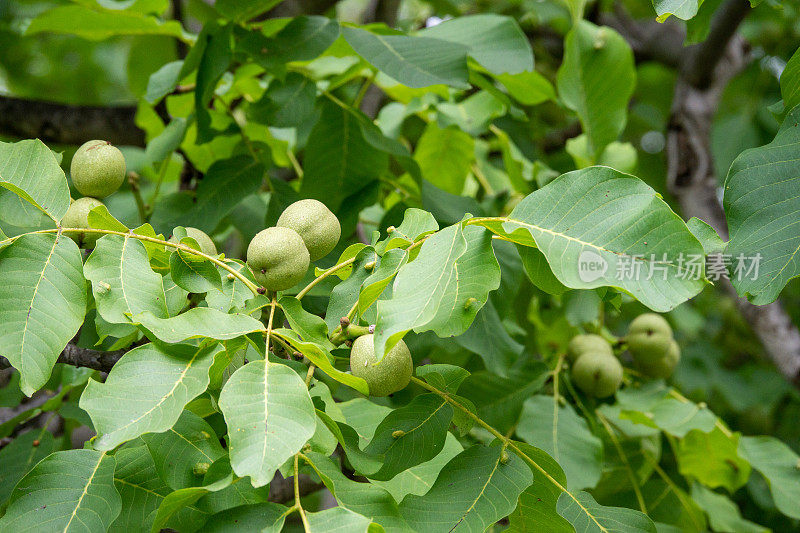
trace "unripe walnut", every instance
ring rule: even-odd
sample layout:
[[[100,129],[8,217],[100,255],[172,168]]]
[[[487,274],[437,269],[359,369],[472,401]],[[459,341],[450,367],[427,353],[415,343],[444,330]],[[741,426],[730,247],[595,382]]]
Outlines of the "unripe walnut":
[[[390,350],[384,356],[378,363],[376,360],[374,346],[374,335],[368,334],[359,337],[354,341],[350,357],[350,366],[352,374],[365,380],[368,384],[370,395],[375,396],[386,396],[405,388],[410,381],[413,371],[413,361],[407,345],[401,340]]]
[[[186,236],[195,240],[200,247],[200,251],[207,255],[216,256],[218,253],[216,246],[212,239],[203,231],[193,227],[185,227]],[[171,242],[179,242],[174,234],[169,240]]]
[[[269,291],[281,291],[292,287],[303,279],[310,263],[309,253],[301,237],[292,229],[281,227],[272,227],[259,232],[249,244],[247,252],[247,262],[254,274],[256,281]]]
[[[85,196],[89,196],[97,198],[103,198],[115,192],[122,184],[125,178],[126,170],[126,164],[123,154],[115,147],[105,140],[92,140],[83,144],[76,152],[71,162],[70,172],[73,184],[78,191]]]
[[[623,376],[623,368],[617,358],[604,352],[586,352],[579,357],[571,369],[572,380],[584,393],[597,398],[603,398],[614,394],[620,386]]]
[[[301,236],[309,252],[311,262],[321,258],[332,251],[340,239],[341,233],[340,223],[336,217],[322,202],[312,199],[305,199],[293,203],[284,210],[277,222],[277,226],[293,229]]]
[[[613,351],[610,344],[601,336],[594,334],[582,334],[574,337],[570,340],[568,347],[567,354],[569,361],[574,362],[583,354],[589,352],[607,353],[609,355],[613,355]]]
[[[90,197],[83,197],[72,202],[61,221],[62,227],[69,228],[90,228],[88,217],[90,211],[96,207],[104,205],[101,201]],[[90,249],[95,247],[97,240],[103,235],[100,233],[81,233],[77,234],[71,232],[66,234],[75,240],[79,247]]]
[[[676,341],[671,340],[660,358],[644,360],[636,360],[637,366],[643,374],[653,378],[661,378],[665,379],[671,376],[680,359],[680,348]]]
[[[666,352],[672,339],[672,330],[667,321],[659,315],[652,313],[647,313],[639,316],[631,322],[626,339],[629,351],[638,363],[650,363],[660,358]]]

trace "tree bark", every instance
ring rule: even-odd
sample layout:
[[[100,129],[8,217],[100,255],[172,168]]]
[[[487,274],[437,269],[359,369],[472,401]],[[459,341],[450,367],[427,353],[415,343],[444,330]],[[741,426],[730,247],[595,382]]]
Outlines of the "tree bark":
[[[72,343],[68,343],[60,355],[57,362],[67,364],[72,366],[89,368],[104,372],[108,372],[112,369],[114,365],[128,350],[104,351],[87,348],[82,348]],[[0,355],[0,369],[12,367],[10,362],[4,357]]]
[[[676,85],[667,137],[668,186],[678,201],[686,217],[696,217],[710,224],[724,240],[728,239],[727,223],[721,202],[717,176],[714,168],[710,136],[712,123],[723,91],[728,82],[744,68],[748,61],[748,43],[735,32],[751,8],[746,0],[729,0],[719,10],[713,21],[706,41],[686,50]],[[728,279],[721,279],[719,284],[735,301],[741,313],[763,345],[766,353],[781,373],[792,383],[800,386],[800,333],[778,301],[761,307],[753,305],[738,295]]]
[[[117,145],[145,146],[145,133],[135,125],[136,105],[106,107],[102,106],[78,106],[58,104],[0,95],[0,132],[10,136],[22,138],[38,138],[47,143],[78,145],[93,139],[103,139]]]

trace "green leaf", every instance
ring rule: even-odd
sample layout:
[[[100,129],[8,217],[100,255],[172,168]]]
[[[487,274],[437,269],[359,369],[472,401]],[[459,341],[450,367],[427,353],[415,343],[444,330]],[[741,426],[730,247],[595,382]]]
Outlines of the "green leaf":
[[[275,79],[271,82],[261,99],[251,105],[248,112],[253,120],[274,127],[284,128],[291,127],[299,127],[312,118],[314,113],[317,94],[316,84],[308,78],[296,72],[290,72],[284,80]]]
[[[252,291],[238,278],[230,279],[228,271],[223,271],[220,266],[218,270],[220,274],[222,282],[222,290],[213,289],[206,293],[205,299],[209,307],[224,313],[227,313],[232,310],[239,310],[243,308],[246,302],[254,297]],[[234,260],[226,260],[225,262],[232,268],[255,283],[250,270],[242,261]]]
[[[63,217],[70,205],[70,195],[65,175],[52,151],[38,139],[20,141],[16,143],[0,143],[0,186],[13,192],[42,211],[57,222]]]
[[[313,405],[304,382],[295,372],[285,365],[260,360],[250,362],[236,371],[222,389],[219,404],[228,427],[230,440],[229,451],[233,468],[238,477],[250,476],[254,487],[260,487],[270,482],[276,470],[288,459],[298,452],[314,433],[316,424]]]
[[[343,507],[336,507],[317,512],[308,512],[307,517],[309,525],[310,532],[331,532],[354,533],[372,531],[370,527],[372,520]]]
[[[524,347],[513,339],[506,330],[492,301],[490,299],[477,314],[473,323],[465,333],[455,338],[455,342],[470,351],[479,355],[488,370],[502,377],[507,377],[509,370],[518,359]]]
[[[707,433],[696,430],[689,431],[684,438],[679,441],[676,453],[680,473],[690,479],[694,479],[711,488],[724,487],[731,493],[746,483],[749,477],[751,470],[750,464],[740,456],[737,451],[740,435],[736,433],[727,437],[718,427]]]
[[[283,1],[281,0],[218,0],[214,5],[215,9],[226,18],[239,22],[245,22],[259,15],[268,11]]]
[[[796,519],[800,519],[800,510],[796,504],[800,499],[800,458],[785,444],[775,438],[766,436],[741,437],[738,450],[740,455],[764,476],[769,486],[775,504],[782,513]]]
[[[715,230],[710,225],[696,217],[692,217],[686,222],[689,229],[702,244],[706,255],[718,254],[723,252],[725,247],[725,243]]]
[[[581,289],[611,286],[629,293],[651,309],[661,312],[669,310],[700,292],[704,285],[702,259],[695,270],[690,269],[690,257],[703,258],[703,248],[680,217],[674,213],[655,191],[636,177],[618,172],[608,167],[591,167],[565,174],[523,199],[501,225],[490,222],[485,223],[490,229],[526,246],[537,246],[543,253],[556,278],[567,287]]]
[[[738,533],[768,533],[769,529],[742,518],[740,511],[736,504],[725,496],[708,489],[696,483],[691,487],[691,497],[708,515],[712,531],[734,531]]]
[[[0,508],[4,504],[19,481],[29,472],[31,468],[54,451],[56,444],[52,434],[45,429],[33,430],[22,434],[0,449],[0,463],[3,467],[0,471]],[[38,445],[33,445],[34,441],[38,441]]]
[[[170,233],[175,226],[194,227],[209,233],[213,231],[219,223],[241,200],[257,191],[261,185],[264,174],[264,167],[249,156],[242,155],[215,161],[200,181],[194,195],[186,191],[178,192],[168,196],[156,204],[152,219],[153,226],[160,231]]]
[[[128,533],[132,531],[149,531],[159,507],[171,490],[158,475],[155,465],[147,447],[140,441],[134,441],[133,445],[124,447],[114,454],[117,463],[114,475],[114,482],[122,500],[122,510],[119,517],[111,526],[108,533]],[[177,530],[184,531],[196,528],[205,518],[205,512],[191,504],[173,515],[169,525]]]
[[[682,402],[674,398],[667,397],[651,403],[641,404],[643,403],[626,402],[620,414],[620,418],[658,428],[669,434],[683,438],[689,431],[696,430],[706,433],[713,429],[717,420],[716,416],[707,408],[690,402]]]
[[[366,265],[370,263],[379,264],[381,259],[376,253],[373,247],[369,246],[362,249],[356,254],[351,273],[347,279],[335,286],[331,292],[325,315],[325,321],[330,332],[340,325],[341,317],[347,316],[349,311],[359,298],[362,285],[370,276],[373,270],[367,270]]]
[[[0,288],[0,351],[20,373],[20,388],[28,397],[47,382],[53,367],[62,350],[79,329],[85,315],[86,301],[86,285],[82,275],[81,255],[75,243],[65,235],[47,234],[28,234],[18,238],[9,246],[0,251],[0,276],[7,281]]]
[[[500,286],[500,270],[491,245],[491,234],[475,227],[456,224],[438,232],[425,239],[417,259],[401,268],[395,279],[392,299],[378,302],[378,314],[375,337],[375,352],[382,355],[386,349],[391,349],[410,329],[416,332],[433,331],[441,337],[459,335],[466,331],[480,309],[488,299],[488,293]]]
[[[557,462],[545,452],[533,446],[523,443],[515,443],[527,457],[533,460],[543,471],[529,464],[533,479],[532,484],[520,494],[516,509],[509,517],[509,532],[518,533],[525,533],[539,531],[546,531],[550,533],[570,533],[574,531],[572,527],[556,510],[558,498],[563,491],[551,481],[554,480],[565,488],[567,483],[565,474]]]
[[[470,56],[490,72],[497,74],[508,73],[513,74],[533,70],[534,57],[528,40],[514,18],[493,14],[479,14],[451,19],[421,31],[420,35],[456,43],[468,47]]]
[[[201,294],[209,292],[215,289],[222,291],[222,283],[220,273],[214,264],[201,257],[182,250],[178,249],[170,253],[170,271],[173,281],[179,286],[189,292]],[[183,238],[180,243],[188,244],[182,240],[197,242],[190,238]]]
[[[44,11],[31,21],[25,33],[29,35],[41,33],[55,33],[76,35],[86,39],[99,41],[122,35],[164,35],[184,39],[184,33],[179,22],[171,20],[167,21],[162,21],[155,17],[135,13],[130,11],[108,10],[97,10],[77,5],[62,5]]]
[[[147,159],[152,163],[160,162],[166,160],[173,152],[179,148],[185,136],[189,121],[182,117],[177,117],[172,119],[160,134],[148,142],[145,152]]]
[[[120,513],[121,501],[113,483],[115,459],[101,452],[87,449],[54,452],[37,464],[16,486],[5,514],[0,520],[0,530],[19,532],[41,532],[46,523],[47,530],[66,532],[83,532],[106,531]]]
[[[143,435],[142,438],[151,454],[158,474],[172,489],[176,489],[202,485],[204,476],[193,473],[197,463],[206,463],[210,464],[226,455],[215,432],[206,421],[190,411],[184,410],[173,427],[161,433],[151,433]]]
[[[182,61],[172,61],[164,65],[151,75],[148,81],[146,92],[144,98],[149,104],[154,104],[173,91],[179,82],[184,62]]]
[[[149,343],[129,351],[115,364],[104,383],[90,380],[83,392],[79,404],[91,417],[94,427],[100,436],[94,440],[94,448],[101,450],[110,450],[123,443],[145,433],[166,431],[175,424],[187,403],[205,391],[209,383],[208,371],[213,361],[215,352],[221,348],[217,345],[201,348],[183,344],[167,346]],[[142,376],[151,376],[147,387],[142,387]]]
[[[305,310],[299,300],[292,296],[282,296],[277,303],[284,312],[291,328],[294,331],[306,342],[313,342],[321,345],[328,349],[333,349],[334,347],[328,339],[328,328],[324,320],[320,317]]]
[[[309,16],[303,15],[294,18],[275,35],[268,46],[271,55],[275,57],[278,62],[285,63],[295,61],[307,61],[317,58],[335,42],[339,36],[339,24],[337,20],[323,16]]]
[[[624,129],[627,119],[627,107],[635,85],[636,76],[633,54],[625,39],[609,27],[598,27],[587,21],[579,21],[567,34],[564,59],[558,73],[557,84],[559,96],[566,106],[578,114],[584,133],[588,135],[593,153],[599,154],[606,145],[615,140]]]
[[[287,507],[273,503],[258,503],[258,504],[239,506],[218,513],[212,516],[203,526],[203,533],[229,533],[233,531],[253,531],[264,532],[278,531],[282,529]]]
[[[408,254],[405,250],[395,248],[387,251],[380,257],[380,261],[377,266],[363,282],[358,295],[358,312],[362,317],[367,311],[378,299],[384,291],[394,279],[400,268],[406,264],[408,258]]]
[[[321,106],[321,114],[307,141],[304,162],[304,175],[299,194],[304,198],[314,198],[321,201],[334,211],[338,209],[345,198],[354,194],[376,180],[388,166],[388,156],[370,144],[363,135],[356,115],[332,102],[325,101]]]
[[[785,285],[800,274],[800,232],[797,228],[795,213],[800,207],[800,199],[796,194],[797,167],[796,162],[800,154],[800,105],[788,114],[774,140],[767,145],[743,151],[733,162],[725,182],[723,203],[730,232],[730,239],[725,253],[731,257],[730,278],[738,293],[758,306],[775,300]]]
[[[703,0],[652,0],[653,6],[656,12],[658,22],[663,22],[672,15],[683,20],[688,20],[692,18],[697,14],[699,6]]]
[[[438,187],[453,194],[461,194],[467,177],[474,159],[474,140],[470,135],[454,126],[442,129],[434,122],[430,122],[427,126],[416,147],[414,157],[420,167],[423,177]]]
[[[800,48],[798,48],[786,64],[780,78],[780,85],[785,109],[791,110],[800,103]]]
[[[426,364],[417,367],[415,371],[416,375],[435,387],[446,392],[455,394],[464,380],[470,376],[470,372],[459,366],[444,364]]]
[[[212,28],[207,32],[202,32],[197,42],[204,42],[199,61],[194,94],[197,131],[196,144],[204,144],[209,142],[218,134],[223,133],[212,128],[212,119],[209,110],[209,104],[213,97],[217,84],[230,65],[232,58],[232,24],[227,24],[220,27],[215,24],[209,24],[204,28]],[[188,62],[188,56],[184,64],[184,70]]]
[[[482,531],[513,511],[520,493],[531,484],[532,476],[530,469],[517,454],[507,452],[502,445],[483,446],[477,444],[456,456],[444,467],[432,488],[423,496],[409,495],[400,504],[401,513],[411,527],[419,531],[448,532],[458,527],[471,531]],[[507,460],[503,461],[505,451]]]
[[[469,87],[466,57],[469,48],[463,45],[443,40],[424,37],[411,37],[404,35],[379,35],[362,29],[351,27],[343,27],[342,32],[344,37],[357,53],[376,68],[408,87],[419,88],[437,84],[444,84],[464,89]]]
[[[508,377],[502,377],[487,371],[473,372],[464,382],[459,390],[460,394],[478,406],[478,414],[485,421],[501,431],[506,431],[518,422],[523,406],[523,402],[542,387],[549,377],[549,368],[540,361],[529,360],[509,370]]]
[[[560,407],[551,396],[537,395],[525,401],[516,432],[521,438],[552,456],[564,470],[568,483],[568,488],[573,491],[594,487],[600,479],[603,455],[602,441],[592,434],[585,419],[579,416],[569,404]]]
[[[333,357],[328,350],[325,344],[319,344],[315,342],[306,342],[299,339],[295,331],[282,328],[273,331],[273,333],[301,353],[326,374],[335,380],[348,386],[368,396],[368,385],[364,379],[343,371],[339,370],[332,365]]]
[[[463,451],[463,447],[452,433],[447,433],[444,445],[441,452],[432,459],[428,460],[399,473],[390,480],[384,481],[373,480],[372,483],[387,490],[396,501],[400,501],[408,495],[413,494],[421,496],[427,493],[433,485],[440,472],[449,461]]]
[[[558,513],[570,522],[576,531],[591,533],[623,532],[628,533],[656,533],[656,527],[648,516],[636,510],[618,507],[609,507],[598,504],[590,494],[581,491],[574,494],[562,493],[557,502]]]
[[[315,452],[309,452],[306,456],[309,462],[321,479],[337,500],[340,505],[359,514],[370,517],[375,522],[383,526],[387,533],[403,532],[410,531],[409,527],[401,516],[398,505],[389,493],[384,489],[370,483],[360,483],[347,478],[342,472],[339,466],[328,457]]]
[[[424,394],[414,398],[408,405],[394,410],[379,424],[372,439],[364,451],[368,454],[380,458],[382,465],[378,472],[363,472],[371,479],[388,480],[407,469],[434,458],[442,451],[450,422],[453,415],[453,408],[436,394]],[[396,432],[403,432],[398,437]]]
[[[170,316],[162,277],[154,272],[150,266],[147,252],[142,242],[129,236],[106,235],[99,240],[94,250],[84,265],[84,274],[92,284],[92,290],[99,315],[108,322],[114,324],[130,324],[129,316],[148,311],[161,319]]]
[[[515,74],[502,74],[495,77],[499,82],[503,84],[511,96],[519,102],[524,105],[532,106],[549,100],[556,101],[556,93],[554,88],[550,81],[537,71],[531,71],[529,72],[522,72]]]
[[[258,331],[264,331],[264,326],[261,322],[246,314],[227,314],[208,307],[196,307],[173,317],[164,319],[156,317],[151,313],[146,311],[133,316],[132,321],[139,323],[151,333],[156,339],[169,343],[177,343],[190,339],[206,337],[221,340],[227,340]]]

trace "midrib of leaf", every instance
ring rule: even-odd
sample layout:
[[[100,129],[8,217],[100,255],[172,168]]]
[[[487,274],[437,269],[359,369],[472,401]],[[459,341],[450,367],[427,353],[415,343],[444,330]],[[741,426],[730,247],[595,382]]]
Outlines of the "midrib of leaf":
[[[37,297],[39,288],[47,270],[48,266],[50,266],[53,254],[58,244],[60,234],[57,234],[47,259],[43,265],[39,278],[34,288],[34,291],[28,308],[20,346],[20,361],[18,370],[22,375],[25,357],[25,341],[27,334],[30,317],[35,301]]]
[[[179,379],[175,383],[170,391],[165,395],[152,407],[140,416],[115,430],[111,434],[120,432],[143,419],[159,407],[169,398],[174,394],[178,387],[183,381],[187,373],[192,366],[198,354],[202,352],[204,349],[198,348],[192,357],[188,362],[186,366],[181,372]]]
[[[490,222],[494,221],[503,222],[510,222],[534,229],[541,232],[586,246],[593,248],[597,250],[614,254],[621,257],[629,258],[647,263],[663,265],[677,269],[677,275],[682,274],[682,269],[677,265],[669,261],[651,261],[641,257],[637,257],[605,248],[599,245],[573,237],[569,235],[518,220],[507,217],[483,217],[469,220],[467,224],[479,224],[482,222]]]
[[[416,426],[406,431],[403,437],[407,436],[418,430],[426,423],[438,413],[448,402],[442,401],[439,407],[438,407],[432,412],[422,421]],[[386,451],[385,453],[387,453],[402,439],[395,439]]]
[[[191,446],[212,462],[214,460],[195,444],[184,436],[184,435],[174,430],[174,428],[170,428],[170,431],[174,433],[183,440],[184,440]]]
[[[431,73],[424,70],[407,60],[401,55],[397,51],[397,50],[388,43],[386,41],[381,35],[377,34],[372,34],[402,63],[410,67],[419,73],[425,75],[425,76],[432,75]],[[434,75],[434,77],[439,78],[439,77]]]
[[[269,363],[265,358],[264,363],[264,426],[262,454],[260,461],[261,466],[263,467],[266,456],[267,441],[266,432],[266,425],[267,425],[269,409],[268,404],[268,373]]]
[[[472,503],[462,516],[454,525],[449,531],[453,531],[466,517],[474,508],[477,503],[483,495],[487,487],[493,478],[496,472],[500,462],[502,456],[502,452],[498,456],[497,460],[494,465],[491,472],[478,495],[474,499]]]
[[[69,520],[63,530],[65,532],[69,530],[69,527],[73,519],[76,517],[78,509],[79,509],[83,499],[86,495],[91,484],[102,461],[105,456],[105,452],[102,452],[100,455],[96,465],[91,474],[85,485],[81,495],[78,500],[72,513]]]
[[[451,243],[450,248],[447,254],[447,258],[446,263],[450,263],[449,259],[452,257],[455,246],[457,240],[457,236],[462,234],[460,229],[458,232],[454,232],[454,236]],[[427,308],[427,306],[422,306],[418,314],[414,319],[413,323],[417,322]],[[443,269],[437,280],[436,285],[437,288],[441,286],[441,281],[445,274],[445,269]],[[456,269],[452,268],[450,269],[446,269],[452,273]],[[455,259],[453,261],[455,264]]]
[[[152,495],[157,498],[163,501],[165,498],[165,496],[158,493],[139,484],[130,482],[126,480],[120,478],[114,477],[113,479],[115,483],[117,482],[134,488],[142,491]],[[206,512],[192,505],[188,505],[185,507],[204,514],[208,514]]]

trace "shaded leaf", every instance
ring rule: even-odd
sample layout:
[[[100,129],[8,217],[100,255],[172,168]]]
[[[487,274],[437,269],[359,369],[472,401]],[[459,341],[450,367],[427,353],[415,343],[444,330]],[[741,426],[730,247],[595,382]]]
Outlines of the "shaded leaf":
[[[0,143],[0,185],[13,192],[42,211],[55,221],[60,221],[70,206],[69,188],[64,173],[52,151],[38,139],[20,141],[16,143]]]
[[[106,531],[120,513],[121,501],[113,482],[115,459],[102,452],[86,449],[55,452],[39,462],[16,486],[5,514],[0,520],[0,531],[41,532],[45,523],[48,530],[67,532],[85,532]]]
[[[28,397],[45,384],[60,353],[78,330],[84,318],[86,305],[86,285],[82,273],[81,253],[74,242],[63,234],[27,234],[19,237],[10,245],[0,251],[0,276],[7,281],[0,288],[0,351],[20,373],[20,388]]]
[[[91,379],[81,395],[80,407],[88,412],[99,435],[94,441],[94,448],[102,450],[110,450],[122,443],[149,432],[163,432],[175,424],[187,403],[205,391],[209,383],[208,371],[213,361],[213,355],[219,348],[218,344],[200,348],[190,345],[161,345],[150,343],[127,352],[114,366],[104,384]],[[142,387],[142,376],[149,376],[148,387]]]
[[[316,421],[312,402],[304,382],[295,372],[285,365],[260,360],[250,362],[236,371],[225,384],[220,395],[219,404],[227,424],[230,438],[229,452],[234,472],[240,477],[251,476],[253,486],[259,487],[269,483],[278,467],[300,450],[315,432]]]

